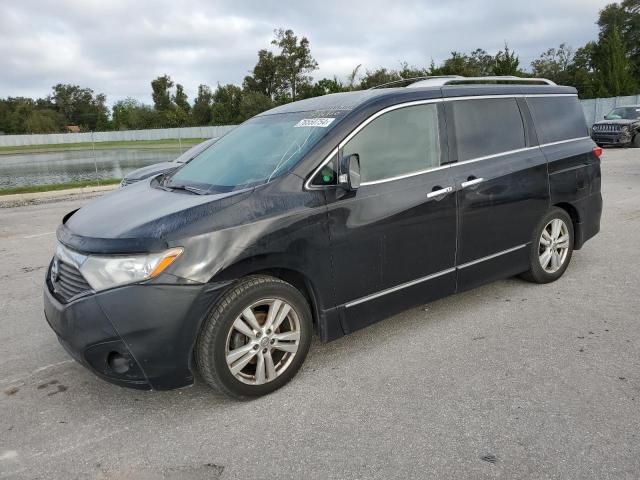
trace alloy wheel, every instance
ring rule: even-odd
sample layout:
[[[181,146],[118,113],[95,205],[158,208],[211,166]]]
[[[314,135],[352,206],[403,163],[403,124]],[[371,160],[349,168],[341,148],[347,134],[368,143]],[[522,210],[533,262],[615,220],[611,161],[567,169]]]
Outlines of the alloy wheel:
[[[565,222],[561,219],[555,218],[548,223],[543,229],[539,241],[539,259],[541,267],[548,273],[555,273],[563,266],[568,256],[570,239],[569,230]]]
[[[225,354],[227,365],[234,377],[244,383],[254,385],[261,385],[272,381],[286,371],[290,365],[298,349],[300,341],[300,323],[298,315],[293,307],[282,299],[272,298],[266,298],[258,301],[244,309],[241,314],[237,316],[228,333],[226,341]]]

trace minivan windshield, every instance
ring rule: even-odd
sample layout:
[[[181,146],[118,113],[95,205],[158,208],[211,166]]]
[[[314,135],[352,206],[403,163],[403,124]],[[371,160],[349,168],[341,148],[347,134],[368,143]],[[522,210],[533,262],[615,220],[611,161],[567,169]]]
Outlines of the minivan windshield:
[[[214,138],[202,142],[192,147],[183,153],[178,157],[173,162],[180,163],[185,163],[189,161],[204,150],[214,143],[218,139]]]
[[[629,120],[633,120],[640,119],[640,105],[635,107],[621,107],[615,108],[605,117],[610,120],[624,119]]]
[[[286,172],[297,163],[308,150],[333,127],[335,117],[320,117],[312,111],[258,116],[249,120],[222,137],[218,141],[198,155],[190,162],[165,179],[164,186],[171,188],[182,188],[186,186],[204,193],[225,192],[260,185]]]

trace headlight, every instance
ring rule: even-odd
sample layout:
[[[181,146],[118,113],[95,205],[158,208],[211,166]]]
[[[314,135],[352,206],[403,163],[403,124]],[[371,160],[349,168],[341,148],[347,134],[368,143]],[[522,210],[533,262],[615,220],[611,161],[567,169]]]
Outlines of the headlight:
[[[96,291],[103,290],[126,284],[138,282],[156,277],[174,262],[184,250],[180,248],[173,248],[164,252],[140,255],[123,255],[101,256],[89,255],[84,261],[80,267],[81,272],[88,283]]]

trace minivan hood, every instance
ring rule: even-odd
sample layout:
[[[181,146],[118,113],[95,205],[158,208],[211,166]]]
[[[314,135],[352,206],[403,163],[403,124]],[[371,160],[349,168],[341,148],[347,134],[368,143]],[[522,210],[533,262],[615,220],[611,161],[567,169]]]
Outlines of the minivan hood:
[[[197,195],[177,190],[169,191],[154,187],[158,182],[154,179],[141,181],[121,189],[118,189],[91,202],[71,215],[62,227],[69,231],[67,236],[91,239],[159,239],[168,240],[205,232],[201,230],[213,231],[216,227],[216,213],[246,198],[252,193],[253,189],[248,189],[225,193],[206,195]]]
[[[124,179],[132,181],[137,181],[148,178],[152,176],[172,170],[177,168],[181,166],[181,164],[174,161],[170,161],[168,162],[163,162],[157,163],[140,168],[133,171],[126,175]]]

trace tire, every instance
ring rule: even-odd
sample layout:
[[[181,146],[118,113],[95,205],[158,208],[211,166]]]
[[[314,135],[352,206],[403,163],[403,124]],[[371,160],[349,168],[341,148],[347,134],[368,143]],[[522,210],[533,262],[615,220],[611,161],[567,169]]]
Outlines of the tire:
[[[636,133],[631,143],[631,146],[634,148],[640,148],[640,132],[639,132],[637,133]]]
[[[293,286],[277,278],[260,275],[244,277],[229,289],[214,305],[203,325],[196,341],[195,350],[195,359],[198,369],[206,383],[216,390],[234,398],[243,399],[265,395],[281,387],[294,377],[304,361],[310,346],[312,334],[312,320],[310,308],[304,296]],[[268,328],[267,322],[274,327]]]
[[[529,270],[520,276],[526,280],[536,283],[543,284],[552,282],[560,278],[566,270],[570,262],[573,251],[574,241],[574,230],[572,220],[566,211],[557,207],[553,207],[540,221],[533,232],[529,256]],[[549,246],[544,245],[549,242]]]

